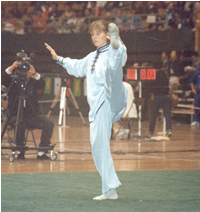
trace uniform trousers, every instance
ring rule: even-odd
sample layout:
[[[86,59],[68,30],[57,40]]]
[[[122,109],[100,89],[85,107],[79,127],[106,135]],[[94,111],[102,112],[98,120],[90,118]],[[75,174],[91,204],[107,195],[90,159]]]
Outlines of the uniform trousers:
[[[122,58],[123,50],[121,44],[118,49],[114,49],[110,45],[108,52],[108,68],[106,71],[105,82],[104,86],[105,94],[106,98],[104,102],[97,111],[93,121],[90,124],[90,140],[92,148],[92,155],[97,169],[102,179],[102,193],[104,193],[111,189],[119,187],[122,184],[119,180],[115,170],[110,148],[110,141],[111,135],[112,123],[119,120],[123,114],[126,108],[127,96],[127,91],[122,81],[123,77],[122,62]]]

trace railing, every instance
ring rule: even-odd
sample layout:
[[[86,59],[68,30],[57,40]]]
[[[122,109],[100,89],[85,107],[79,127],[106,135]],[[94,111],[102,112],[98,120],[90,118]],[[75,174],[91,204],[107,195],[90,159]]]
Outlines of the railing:
[[[112,15],[108,17],[104,16],[100,17],[83,17],[67,18],[49,19],[38,18],[18,19],[12,18],[14,19],[7,19],[1,20],[1,24],[2,32],[6,32],[16,34],[23,34],[35,32],[40,33],[75,33],[88,32],[89,26],[91,22],[97,19],[105,19],[112,22],[117,21],[117,16]],[[154,15],[146,14],[141,14],[139,15],[133,15],[129,17],[127,16],[123,16],[123,23],[117,26],[123,31],[144,31],[148,30],[148,26],[151,25],[156,26],[160,25],[164,25],[166,22],[165,18],[165,14],[152,14]]]
[[[1,20],[1,24],[2,32],[7,33],[7,32],[15,34],[25,34],[34,32],[39,33],[75,33],[88,32],[89,26],[91,22],[97,19],[105,19],[109,21],[116,22],[121,31],[140,31],[159,30],[161,31],[170,29],[167,18],[166,13],[159,13],[155,14],[140,14],[129,16],[123,16],[122,19],[123,19],[122,23],[117,22],[118,18],[116,15],[97,17],[86,17],[64,18],[61,17],[57,19],[32,18],[22,19],[7,19]],[[199,10],[194,12],[194,24],[200,21],[196,18],[196,14],[200,11]]]

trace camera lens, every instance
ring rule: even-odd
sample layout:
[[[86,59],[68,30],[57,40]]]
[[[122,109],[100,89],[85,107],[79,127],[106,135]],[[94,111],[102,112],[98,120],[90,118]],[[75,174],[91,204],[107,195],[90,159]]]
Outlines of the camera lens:
[[[30,65],[26,62],[22,62],[19,67],[19,70],[22,71],[26,72],[29,71],[30,67]]]

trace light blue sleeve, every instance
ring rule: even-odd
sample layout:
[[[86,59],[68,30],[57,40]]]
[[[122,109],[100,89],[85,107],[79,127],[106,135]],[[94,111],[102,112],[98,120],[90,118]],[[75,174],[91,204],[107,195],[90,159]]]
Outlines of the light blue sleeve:
[[[122,46],[123,50],[122,59],[122,67],[126,64],[127,58],[127,49],[125,45],[123,43]]]
[[[77,77],[84,77],[86,76],[88,60],[88,56],[87,56],[82,59],[72,59],[68,57],[64,58],[64,57],[59,56],[57,62],[59,65],[63,66],[63,67],[68,73],[70,75]]]

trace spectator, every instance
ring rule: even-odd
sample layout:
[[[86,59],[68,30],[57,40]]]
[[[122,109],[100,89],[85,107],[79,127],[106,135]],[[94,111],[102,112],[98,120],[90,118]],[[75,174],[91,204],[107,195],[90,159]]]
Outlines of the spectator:
[[[15,3],[12,5],[12,10],[10,11],[14,18],[22,19],[20,18],[22,18],[22,14],[18,9],[18,5],[19,4]]]
[[[5,8],[3,5],[1,8],[1,21],[5,21],[4,20],[9,18],[9,16],[7,12],[6,13]]]
[[[63,23],[63,18],[64,20],[72,16],[74,10],[75,11],[74,9],[72,12],[72,8],[71,5],[66,5],[65,10],[59,18],[59,23]]]
[[[168,74],[169,64],[169,60],[168,55],[164,50],[161,55],[162,65],[163,70],[167,71]]]
[[[147,135],[147,138],[150,139],[154,133],[155,125],[156,125],[156,121],[159,111],[160,108],[164,109],[163,110],[164,116],[166,120],[166,135],[167,137],[171,137],[172,132],[171,119],[171,104],[169,94],[169,77],[167,72],[161,68],[163,66],[161,66],[156,69],[156,79],[152,84],[153,93],[154,97],[151,106],[151,114],[150,118],[149,131]]]
[[[100,10],[104,8],[104,7],[107,2],[108,1],[97,1],[96,8],[97,6]]]
[[[194,24],[192,16],[194,15],[192,14],[188,13],[187,12],[186,17],[183,23],[183,27],[191,29],[194,28]]]
[[[189,86],[190,82],[190,78],[191,78],[195,71],[200,70],[200,57],[198,52],[195,51],[191,54],[192,64],[191,66],[187,66],[184,68],[184,72],[185,72],[184,76],[179,79],[179,83],[183,86],[184,89],[185,87],[185,90],[190,88]]]
[[[200,11],[200,2],[196,1],[193,2],[194,4],[193,12],[196,13],[198,11]]]
[[[135,7],[133,9],[135,10],[135,14],[142,14],[146,13],[146,9],[144,3],[145,5],[145,3],[141,1],[137,1],[137,3],[136,1],[133,7]]]
[[[147,18],[149,17],[153,17],[156,19],[154,20],[149,22],[149,24],[147,28],[147,31],[153,30],[157,30],[162,31],[163,29],[163,17],[159,15],[157,15],[158,11],[157,4],[153,3],[151,3],[148,9],[148,13],[151,14],[147,16]]]
[[[105,20],[107,20],[109,22],[114,22],[115,19],[110,12],[106,12],[105,16]]]
[[[144,27],[142,22],[139,16],[135,15],[133,15],[131,10],[129,9],[128,9],[126,14],[127,14],[125,18],[125,27],[127,31],[132,31],[145,30],[145,27]]]
[[[44,15],[42,9],[39,9],[37,13],[37,16],[34,17],[33,20],[34,31],[38,33],[43,33],[47,30],[46,25],[46,18],[45,20]]]
[[[52,6],[52,10],[48,15],[48,19],[49,19],[47,23],[58,22],[58,18],[62,15],[62,11],[59,11],[58,8],[58,4],[57,3],[53,3]]]
[[[18,22],[18,20],[15,16],[14,18],[13,12],[12,14],[10,10],[7,15],[8,19],[7,19],[3,22],[4,24],[3,31],[2,29],[2,34],[11,34],[15,33],[15,28]]]
[[[88,29],[90,28],[88,28],[92,20],[91,15],[91,10],[87,8],[86,8],[84,12],[84,19],[81,25],[80,30],[82,32],[88,32]]]
[[[166,21],[167,21],[165,25],[165,27],[167,30],[170,25],[170,28],[172,24],[173,25],[174,20],[173,19],[175,10],[174,9],[174,2],[170,2],[166,10]]]
[[[61,19],[64,21],[59,23],[62,23],[60,24],[61,28],[61,30],[60,28],[58,32],[61,33],[77,33],[78,31],[78,24],[77,13],[78,12],[74,11],[72,12],[72,16],[67,19],[69,20],[65,19]]]
[[[31,1],[31,6],[35,6],[34,7],[33,11],[29,14],[27,14],[31,17],[34,17],[32,16],[37,15],[38,10],[40,10],[44,4],[44,1]]]
[[[125,26],[126,20],[124,16],[122,14],[122,9],[120,8],[116,10],[118,11],[117,12],[115,20],[115,24],[119,27],[120,31],[126,31],[126,27]]]
[[[88,2],[88,4],[87,8],[91,10],[91,15],[94,17],[99,17],[100,15],[100,10],[97,6],[97,2],[95,1],[90,1],[92,2]]]
[[[58,5],[57,3],[53,3],[52,6],[52,10],[53,11],[49,12],[48,16],[47,27],[48,29],[45,31],[48,33],[54,32],[54,33],[58,31],[59,25],[59,18],[62,14],[63,12],[58,10]]]
[[[181,62],[180,61],[178,58],[177,54],[175,50],[174,50],[170,53],[169,68],[168,72],[170,79],[170,88],[172,88],[174,86],[179,84],[179,77],[183,76],[184,74],[184,73]]]
[[[45,3],[44,5],[43,14],[43,18],[45,19],[49,18],[48,17],[48,15],[50,11],[50,4],[49,3]],[[46,20],[46,21],[47,21],[48,20]]]
[[[114,4],[114,2],[112,1],[107,1],[107,2],[104,7],[106,10],[106,12],[111,12],[115,9]]]

